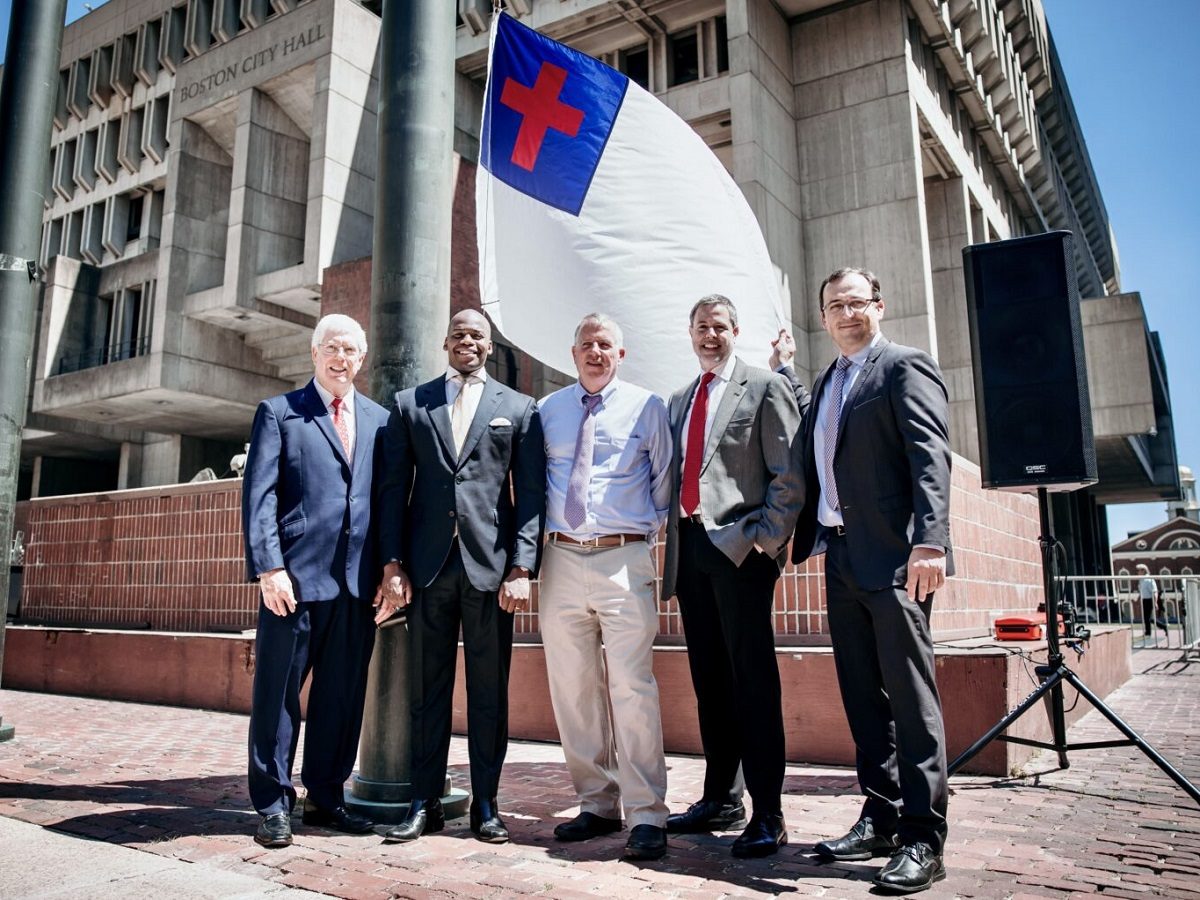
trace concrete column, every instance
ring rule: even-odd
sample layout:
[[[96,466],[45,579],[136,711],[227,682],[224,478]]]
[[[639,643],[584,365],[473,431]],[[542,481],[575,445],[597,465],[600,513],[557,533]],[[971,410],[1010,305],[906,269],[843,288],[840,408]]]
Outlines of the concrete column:
[[[821,279],[839,266],[858,265],[873,270],[881,279],[886,306],[883,328],[889,338],[936,353],[936,346],[917,114],[909,89],[906,50],[906,4],[898,0],[875,0],[833,8],[832,12],[799,21],[792,28],[792,55],[795,67],[797,131],[804,226],[805,270],[813,282],[803,293],[793,286],[793,295],[805,298],[814,367],[831,362],[835,352],[821,328],[814,292]]]
[[[786,20],[770,0],[729,0],[726,11],[729,49],[729,90],[733,156],[733,175],[762,226],[772,261],[788,279],[792,308],[789,312],[795,328],[798,348],[795,364],[802,377],[812,376],[805,330],[809,327],[805,309],[807,276],[804,261],[799,157],[795,137],[795,106],[791,38]],[[763,363],[769,350],[763,347]]]
[[[974,393],[972,361],[961,248],[971,243],[971,208],[969,194],[962,177],[948,179],[927,179],[924,184],[939,360],[948,387],[951,443],[953,451],[979,463],[979,442]]]

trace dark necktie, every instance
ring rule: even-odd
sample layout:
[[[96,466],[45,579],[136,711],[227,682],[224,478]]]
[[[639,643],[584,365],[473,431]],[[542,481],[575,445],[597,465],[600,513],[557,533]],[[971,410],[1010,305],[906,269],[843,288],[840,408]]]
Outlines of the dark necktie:
[[[699,477],[705,450],[705,430],[707,413],[709,386],[716,376],[713,372],[705,372],[701,379],[695,395],[686,440],[686,449],[681,488],[681,505],[686,515],[693,515],[700,506],[700,496]]]
[[[837,446],[843,402],[843,397],[847,373],[852,361],[841,355],[836,363],[829,398],[830,406],[825,419],[824,446],[824,483],[826,498],[831,508],[835,510],[840,509],[840,503],[833,466],[835,453]]]

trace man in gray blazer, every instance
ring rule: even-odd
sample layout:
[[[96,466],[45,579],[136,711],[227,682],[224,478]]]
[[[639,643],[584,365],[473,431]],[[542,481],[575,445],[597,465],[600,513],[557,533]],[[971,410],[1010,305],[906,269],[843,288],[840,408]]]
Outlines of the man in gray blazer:
[[[672,480],[674,492],[669,514],[662,597],[677,596],[684,628],[706,762],[704,795],[685,812],[667,818],[668,832],[693,833],[733,829],[745,825],[742,774],[753,801],[753,816],[731,850],[738,858],[770,855],[788,840],[780,804],[785,758],[780,686],[772,614],[774,591],[803,496],[796,448],[800,418],[791,386],[783,376],[745,365],[732,354],[738,333],[736,308],[727,297],[712,294],[697,301],[690,314],[690,335],[703,374],[673,395],[669,407],[675,442]]]
[[[531,578],[537,574],[545,516],[545,450],[536,402],[488,376],[484,366],[492,348],[490,325],[481,313],[467,309],[452,317],[444,344],[449,363],[446,373],[417,387],[399,392],[383,438],[379,500],[381,558],[386,562],[379,601],[381,622],[396,608],[409,606],[411,702],[411,777],[414,798],[406,820],[384,834],[387,841],[411,841],[445,826],[441,799],[447,765],[458,638],[461,626],[466,670],[468,738],[472,791],[470,827],[480,841],[503,843],[510,837],[497,807],[497,791],[508,739],[508,687],[514,612],[528,608]]]
[[[946,831],[947,781],[944,732],[929,624],[932,596],[952,571],[949,534],[950,452],[947,422],[947,391],[936,363],[923,351],[889,342],[879,330],[885,306],[877,277],[864,269],[843,268],[826,277],[819,292],[822,322],[839,351],[839,358],[816,379],[804,430],[806,503],[798,524],[792,553],[795,563],[824,551],[828,618],[840,688],[857,753],[857,773],[865,798],[859,820],[846,836],[816,844],[819,855],[843,861],[892,856],[874,882],[881,890],[904,894],[922,890],[944,877],[942,854]]]

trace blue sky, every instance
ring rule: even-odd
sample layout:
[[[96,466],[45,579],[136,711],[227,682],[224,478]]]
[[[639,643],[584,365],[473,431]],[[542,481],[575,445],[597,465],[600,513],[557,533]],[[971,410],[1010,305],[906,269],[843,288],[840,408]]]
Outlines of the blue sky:
[[[1124,291],[1140,291],[1151,328],[1160,334],[1167,360],[1180,463],[1200,470],[1200,367],[1192,362],[1199,333],[1194,294],[1200,294],[1200,180],[1195,161],[1200,131],[1200,95],[1190,65],[1195,35],[1200,31],[1200,3],[1195,0],[1155,0],[1141,4],[1120,0],[1043,0],[1117,241]],[[1164,505],[1156,503],[1109,506],[1110,535],[1115,542],[1131,530],[1146,528],[1164,519]],[[11,0],[0,0],[0,35],[7,35]],[[68,22],[86,13],[82,0],[68,0]]]

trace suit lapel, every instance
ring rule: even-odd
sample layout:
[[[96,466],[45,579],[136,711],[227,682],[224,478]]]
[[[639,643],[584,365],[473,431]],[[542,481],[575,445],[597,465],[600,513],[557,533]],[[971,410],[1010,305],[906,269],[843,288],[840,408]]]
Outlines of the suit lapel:
[[[454,445],[445,388],[445,378],[439,378],[425,384],[418,388],[418,404],[426,411],[449,466],[453,469],[455,462]]]
[[[863,392],[865,384],[872,375],[878,360],[883,351],[889,343],[886,338],[881,338],[877,344],[871,349],[862,371],[854,383],[849,394],[846,398],[839,421],[839,426],[835,449],[835,455],[839,451],[843,436],[846,430],[846,421],[851,414],[859,396]]]
[[[339,459],[349,468],[351,463],[333,425],[329,411],[322,400],[316,389],[314,381],[310,381],[305,390],[305,402],[307,410],[328,441]]]
[[[352,468],[352,479],[359,470],[368,451],[368,446],[373,447],[374,442],[367,438],[367,417],[365,401],[359,392],[355,390],[355,407],[354,424],[355,428],[354,457]]]
[[[462,465],[481,438],[487,428],[500,404],[503,391],[502,387],[493,379],[489,378],[485,384],[475,414],[463,443],[461,452],[458,456],[456,463],[456,468]]]
[[[717,447],[742,398],[746,394],[746,365],[738,358],[735,363],[731,376],[715,414],[711,431],[705,447],[705,453],[700,472],[705,470],[715,453]]]

